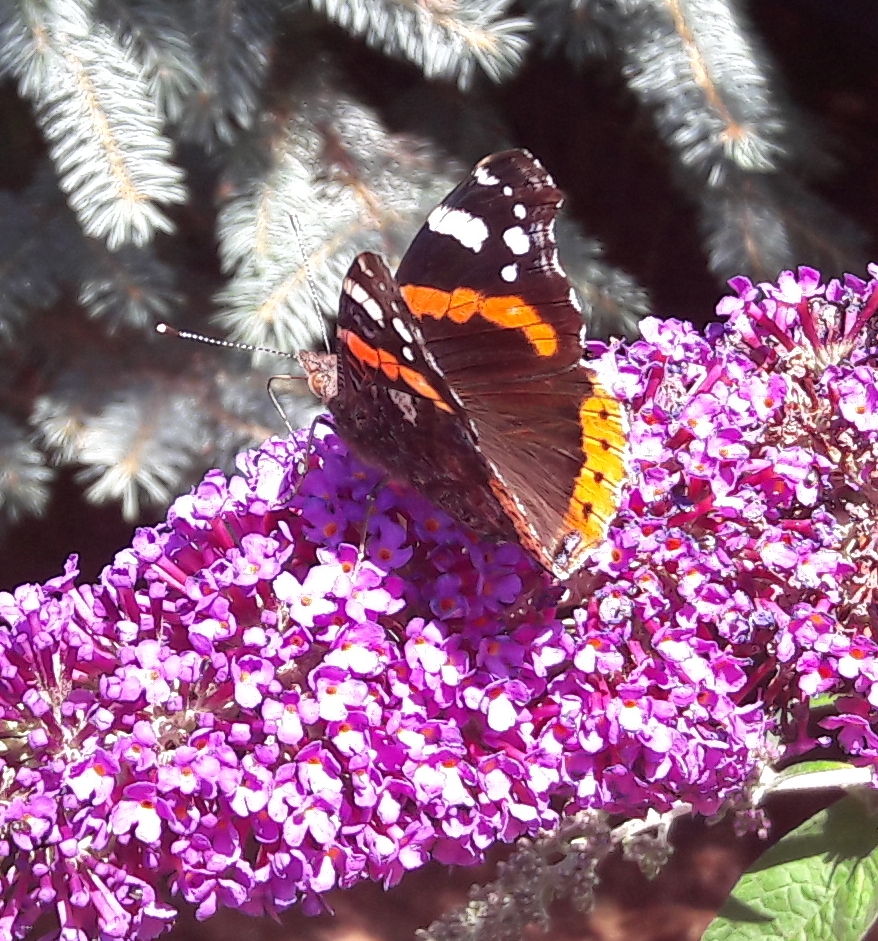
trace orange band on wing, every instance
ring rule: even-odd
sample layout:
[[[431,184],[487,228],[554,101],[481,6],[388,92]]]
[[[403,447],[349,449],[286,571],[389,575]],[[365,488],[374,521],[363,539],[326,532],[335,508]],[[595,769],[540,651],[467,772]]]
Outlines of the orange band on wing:
[[[488,296],[467,288],[459,288],[450,293],[424,286],[412,285],[402,285],[401,292],[413,314],[419,318],[431,317],[438,320],[447,317],[454,323],[464,324],[477,314],[499,327],[520,330],[540,357],[550,357],[558,352],[558,336],[553,326],[542,319],[537,310],[517,295],[499,296]]]
[[[565,526],[580,533],[585,543],[590,546],[599,542],[605,537],[608,526],[618,511],[621,489],[627,477],[627,420],[622,404],[596,382],[593,394],[582,401],[579,411],[583,463],[575,483],[564,520]]]
[[[439,408],[449,412],[453,410],[422,374],[411,367],[401,363],[396,357],[386,351],[374,348],[349,330],[342,329],[338,331],[338,339],[346,345],[352,356],[373,369],[380,370],[393,382],[402,381],[418,395],[431,401]]]

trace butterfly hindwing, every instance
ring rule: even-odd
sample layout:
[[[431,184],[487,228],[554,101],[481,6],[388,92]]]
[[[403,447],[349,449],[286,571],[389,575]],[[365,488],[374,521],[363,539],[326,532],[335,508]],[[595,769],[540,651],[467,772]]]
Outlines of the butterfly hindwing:
[[[555,237],[555,222],[563,196],[543,167],[524,151],[514,151],[488,156],[427,220],[402,261],[396,278],[438,366],[475,428],[478,445],[496,475],[495,488],[524,543],[557,575],[578,567],[590,547],[600,540],[617,508],[620,488],[626,472],[626,420],[621,406],[583,362],[583,325],[577,301],[559,259]]]

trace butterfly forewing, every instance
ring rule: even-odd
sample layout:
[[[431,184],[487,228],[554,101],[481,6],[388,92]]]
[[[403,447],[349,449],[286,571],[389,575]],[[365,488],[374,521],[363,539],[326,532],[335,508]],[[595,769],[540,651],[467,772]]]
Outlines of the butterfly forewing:
[[[357,257],[344,281],[337,328],[337,395],[327,402],[343,438],[363,460],[381,467],[395,480],[411,484],[456,519],[492,538],[515,538],[515,528],[490,490],[490,468],[476,445],[474,433],[464,411],[435,365],[418,325],[406,307],[397,284],[380,257],[368,252]]]
[[[582,356],[580,312],[572,303],[570,286],[559,261],[554,234],[555,221],[563,196],[543,167],[524,151],[512,151],[490,156],[432,212],[402,260],[396,277],[414,315],[421,323],[427,343],[453,387],[483,386],[515,376],[554,373],[577,362]]]

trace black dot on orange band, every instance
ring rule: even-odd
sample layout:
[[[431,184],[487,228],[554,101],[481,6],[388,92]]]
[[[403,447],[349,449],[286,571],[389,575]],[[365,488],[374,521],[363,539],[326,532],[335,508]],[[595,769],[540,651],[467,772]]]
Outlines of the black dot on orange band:
[[[582,509],[582,516],[585,520],[592,515],[593,511],[593,504],[590,502],[583,504]]]
[[[593,475],[595,482],[599,484],[603,482],[605,478],[604,472],[597,471]]]
[[[600,443],[601,447],[604,451],[609,451],[611,448],[611,444],[605,439],[601,439]]]
[[[609,414],[606,408],[602,408],[602,409],[599,414],[600,418],[605,421],[609,419]]]

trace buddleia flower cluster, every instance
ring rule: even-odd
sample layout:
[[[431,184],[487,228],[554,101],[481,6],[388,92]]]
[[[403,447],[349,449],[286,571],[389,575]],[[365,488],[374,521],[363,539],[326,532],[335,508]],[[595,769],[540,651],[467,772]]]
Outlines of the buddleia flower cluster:
[[[484,544],[404,486],[386,483],[325,429],[273,440],[239,458],[239,476],[210,472],[192,494],[177,499],[164,524],[140,531],[93,585],[79,581],[74,559],[56,579],[0,595],[0,741],[2,745],[0,938],[23,937],[39,918],[55,921],[48,937],[149,939],[173,923],[175,898],[191,903],[202,919],[225,907],[260,915],[298,905],[320,912],[326,892],[370,879],[391,885],[427,861],[475,864],[491,845],[554,828],[577,810],[602,810],[632,817],[685,804],[707,816],[745,800],[767,763],[833,742],[856,763],[875,764],[878,669],[875,653],[878,423],[877,266],[868,283],[853,277],[827,283],[806,267],[759,286],[738,278],[705,335],[678,321],[646,320],[638,343],[594,349],[596,369],[631,412],[631,476],[618,517],[581,576],[560,587],[516,544]],[[806,708],[817,697],[833,697],[834,710],[815,727]]]

